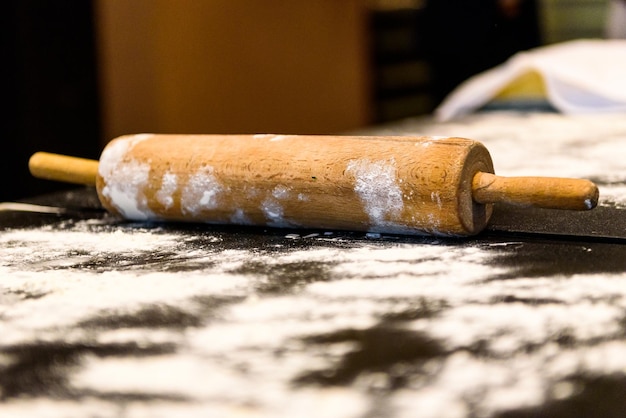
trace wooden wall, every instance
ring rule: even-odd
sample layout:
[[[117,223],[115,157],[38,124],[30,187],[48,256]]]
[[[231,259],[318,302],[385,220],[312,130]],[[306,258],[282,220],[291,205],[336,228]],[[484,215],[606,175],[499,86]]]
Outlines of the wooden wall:
[[[212,133],[280,132],[299,133],[325,133],[345,130],[368,124],[370,109],[366,16],[361,0],[315,0],[299,1],[277,0],[96,0],[96,14],[103,134],[106,140],[122,134],[141,132]]]

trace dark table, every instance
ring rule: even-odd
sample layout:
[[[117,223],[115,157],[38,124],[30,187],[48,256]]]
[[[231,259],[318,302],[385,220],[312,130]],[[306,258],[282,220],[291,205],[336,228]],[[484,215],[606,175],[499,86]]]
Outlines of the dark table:
[[[101,212],[94,190],[81,189],[29,199],[30,203],[64,208],[63,213],[0,212],[0,416],[111,417],[205,416],[286,417],[515,417],[626,416],[626,115],[567,117],[553,114],[485,113],[442,125],[423,117],[369,129],[365,133],[459,135],[481,140],[491,151],[497,173],[504,175],[553,175],[591,178],[601,186],[600,207],[584,213],[497,207],[490,227],[476,238],[456,239],[318,230],[292,230],[227,226],[126,223]]]

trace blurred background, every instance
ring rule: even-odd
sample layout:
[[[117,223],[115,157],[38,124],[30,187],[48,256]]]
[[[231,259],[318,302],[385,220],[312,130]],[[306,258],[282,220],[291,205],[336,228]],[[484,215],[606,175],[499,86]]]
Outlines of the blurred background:
[[[31,178],[26,167],[31,153],[42,150],[97,159],[107,141],[125,133],[335,133],[430,112],[457,84],[472,75],[499,64],[518,51],[571,39],[604,37],[610,0],[145,0],[4,0],[1,4],[2,55],[1,80],[6,100],[0,127],[3,140],[1,201],[57,190],[63,186]]]

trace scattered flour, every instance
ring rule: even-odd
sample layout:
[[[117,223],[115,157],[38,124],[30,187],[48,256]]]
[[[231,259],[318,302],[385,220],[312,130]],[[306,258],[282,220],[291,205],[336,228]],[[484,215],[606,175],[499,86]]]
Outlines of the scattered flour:
[[[71,224],[64,229],[9,230],[0,235],[0,316],[0,331],[5,346],[59,340],[87,343],[175,344],[176,353],[140,357],[87,355],[69,376],[73,388],[91,393],[139,393],[150,396],[186,397],[191,402],[134,403],[128,406],[128,416],[148,416],[171,410],[199,417],[210,411],[233,412],[246,410],[256,416],[316,416],[321,409],[310,406],[323,401],[334,417],[362,417],[371,409],[371,391],[386,387],[386,373],[365,372],[352,385],[323,387],[293,387],[292,380],[305,371],[331,369],[359,346],[349,342],[317,346],[303,343],[302,338],[347,330],[371,330],[389,313],[408,311],[426,301],[437,309],[433,316],[426,315],[404,323],[403,327],[439,342],[447,353],[425,363],[423,373],[409,374],[408,386],[385,395],[392,417],[410,416],[418,409],[426,416],[465,417],[472,411],[485,418],[513,408],[537,407],[550,398],[566,399],[577,392],[567,381],[574,373],[622,373],[626,366],[625,343],[619,339],[626,303],[626,291],[620,283],[623,274],[498,280],[485,280],[509,271],[506,267],[494,267],[493,257],[509,246],[413,244],[396,243],[380,239],[364,241],[352,248],[330,234],[310,235],[318,247],[277,252],[224,248],[220,236],[204,236],[201,248],[194,244],[199,237],[90,221]],[[220,311],[218,318],[188,329],[119,328],[99,331],[76,328],[75,324],[115,312],[130,314],[146,306],[170,306],[193,314],[202,309],[197,300],[201,298],[238,298]],[[289,293],[261,294],[257,290],[272,274],[245,272],[249,262],[265,266],[263,271],[280,272],[293,266],[314,265],[325,278],[302,284]],[[63,411],[65,416],[79,416],[94,405],[101,405],[101,416],[116,416],[109,402],[88,399],[78,403],[45,399],[26,404],[17,398],[2,406],[8,411],[30,411],[35,404]],[[581,343],[580,348],[558,349],[553,337],[566,333]],[[553,299],[557,302],[540,305],[497,302],[505,296],[523,299]],[[133,258],[167,254],[168,260],[155,265],[132,262]],[[196,266],[182,274],[159,269],[180,263]],[[466,349],[481,340],[489,356],[476,356]],[[99,270],[98,260],[119,260],[114,269]],[[19,294],[38,295],[23,300]],[[538,347],[532,351],[522,349],[528,346]]]
[[[277,199],[286,199],[288,198],[290,193],[290,189],[287,187],[283,185],[277,185],[273,190],[271,195]]]
[[[173,194],[177,191],[178,187],[178,177],[175,173],[165,172],[162,178],[162,186],[156,194],[156,198],[158,202],[168,209],[173,205],[174,201]]]
[[[233,224],[240,225],[251,225],[252,221],[247,217],[245,213],[242,209],[238,208],[234,212],[230,219],[230,220]]]
[[[417,132],[424,135],[440,135],[444,137],[464,137],[480,141],[487,147],[493,160],[496,173],[503,176],[536,176],[588,178],[598,183],[600,191],[599,205],[615,205],[626,208],[626,189],[624,185],[626,169],[626,117],[622,114],[579,115],[571,117],[553,113],[486,112],[443,123],[437,123],[425,118],[408,119],[367,133],[378,135],[413,135]]]
[[[397,173],[394,160],[388,161],[351,160],[346,167],[346,172],[354,175],[355,181],[355,191],[361,200],[373,226],[384,226],[389,224],[393,224],[393,220],[400,216],[404,207],[402,192],[396,181]]]
[[[285,222],[283,218],[283,207],[276,199],[272,198],[266,198],[262,203],[262,210],[265,215],[269,226],[275,226],[279,227],[285,225]]]
[[[213,167],[206,166],[197,172],[191,175],[181,194],[181,210],[184,215],[189,215],[194,216],[199,215],[202,211],[214,209],[218,208],[220,195],[225,189],[219,182],[215,176]]]
[[[126,163],[124,157],[137,143],[152,138],[152,134],[139,134],[115,141],[107,146],[100,157],[98,169],[99,175],[104,179],[105,185],[102,189],[102,195],[109,199],[113,205],[126,219],[141,220],[149,219],[153,214],[147,207],[147,199],[142,190],[148,184],[150,168],[149,164],[131,160]]]
[[[328,416],[347,418],[380,415],[381,407],[389,417],[491,417],[515,413],[518,408],[541,408],[547,401],[567,401],[582,392],[574,376],[626,376],[626,344],[623,335],[626,306],[626,273],[618,271],[525,277],[522,273],[499,280],[521,266],[501,263],[530,242],[396,243],[383,236],[357,242],[334,233],[281,238],[243,249],[226,234],[172,234],[158,228],[96,221],[82,221],[51,228],[3,230],[0,234],[0,346],[10,348],[58,342],[88,346],[111,342],[141,346],[175,346],[175,351],[162,354],[100,356],[86,353],[66,371],[71,389],[91,394],[80,399],[41,396],[8,398],[0,408],[5,416],[120,417],[177,416],[315,417]],[[620,126],[626,136],[626,118],[600,117],[572,127],[557,115],[523,118],[503,115],[496,126],[486,126],[482,117],[420,129],[407,121],[407,133],[435,131],[482,140],[491,150],[500,175],[589,175],[602,180],[601,194],[604,204],[626,204],[623,182],[625,141],[609,134]],[[358,356],[361,347],[354,341],[310,343],[310,337],[356,333],[389,324],[395,314],[416,314],[397,323],[397,329],[419,335],[440,345],[444,353],[422,363],[398,362],[381,371],[368,369],[348,384],[295,386],[293,380],[313,370],[328,378]],[[356,178],[355,188],[373,222],[384,222],[403,208],[392,161],[352,161],[348,170]],[[101,330],[76,327],[77,322],[114,315],[132,315],[144,307],[167,307],[203,318],[202,323],[184,328],[119,327]],[[284,222],[280,198],[286,191],[279,188],[268,194],[264,209],[269,221]],[[203,178],[213,192],[197,196],[209,207],[220,194],[210,172]],[[266,286],[284,277],[289,288],[283,292],[272,292]],[[396,373],[405,379],[403,388],[391,390],[390,376]],[[163,205],[176,179],[163,179]],[[14,356],[0,356],[0,368],[14,365]],[[136,197],[132,189],[107,191],[118,196]],[[129,394],[141,400],[114,401]],[[156,257],[159,262],[145,263],[144,257]],[[561,344],[565,336],[576,344]],[[128,210],[145,213],[141,206]],[[582,249],[572,242],[569,250]],[[106,175],[116,170],[104,166]],[[572,151],[563,156],[562,146]]]

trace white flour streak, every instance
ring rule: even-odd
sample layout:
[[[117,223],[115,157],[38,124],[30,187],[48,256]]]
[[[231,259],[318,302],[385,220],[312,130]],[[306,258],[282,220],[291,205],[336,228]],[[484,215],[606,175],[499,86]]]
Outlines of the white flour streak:
[[[442,210],[442,203],[440,195],[440,192],[431,192],[431,198],[432,202],[436,202],[440,210],[441,208]]]
[[[391,161],[380,161],[372,162],[368,160],[351,160],[346,167],[346,172],[353,174],[355,181],[355,192],[361,200],[373,226],[384,226],[390,224],[401,215],[404,206],[401,189],[396,183],[397,171],[393,158]]]
[[[282,185],[278,185],[273,189],[272,193],[272,197],[273,196],[277,199],[285,199],[289,197],[290,191],[286,186]]]
[[[109,198],[114,207],[116,207],[125,218],[135,220],[146,220],[151,216],[151,212],[147,208],[147,199],[143,192],[143,190],[148,183],[150,168],[149,164],[143,164],[137,161],[133,160],[127,163],[121,163],[107,173],[103,175],[104,169],[101,170],[101,174],[105,180],[105,185],[102,189],[103,196]]]
[[[600,187],[600,204],[604,204],[608,203],[617,205],[619,207],[626,207],[626,185],[611,185]]]
[[[300,417],[304,418],[326,416],[341,418],[356,418],[362,416],[367,410],[366,397],[348,389],[336,388],[312,390],[290,391],[287,385],[281,381],[259,379],[255,373],[250,373],[247,379],[242,379],[241,374],[233,370],[228,363],[220,366],[220,362],[205,362],[200,358],[172,356],[162,356],[161,358],[135,359],[103,359],[92,356],[88,361],[86,370],[77,376],[77,388],[93,390],[103,387],[110,393],[131,393],[138,387],[145,388],[147,393],[154,394],[169,393],[189,396],[202,401],[202,407],[195,410],[193,406],[178,410],[175,405],[162,406],[157,404],[158,412],[156,416],[186,416],[197,417],[216,416],[239,417]],[[125,409],[125,416],[155,416],[154,407],[134,403]],[[263,357],[262,361],[268,361],[278,371],[282,368],[270,358]],[[256,409],[246,405],[264,406],[265,413],[252,412]],[[145,408],[143,413],[136,415],[131,411],[138,412],[138,408]],[[218,380],[207,378],[216,374],[222,377]],[[162,376],[172,376],[165,380]],[[125,379],[118,378],[125,375]]]
[[[281,201],[283,201],[290,198],[291,189],[283,185],[279,184],[272,189],[270,195],[261,202],[261,209],[267,221],[267,226],[280,227],[285,227],[296,226],[296,223],[290,220],[286,220],[284,217],[284,209]],[[297,197],[301,200],[302,193]]]
[[[14,274],[11,280],[3,281],[1,288],[4,292],[23,290],[41,296],[2,308],[3,323],[0,327],[4,344],[15,343],[32,338],[38,333],[40,341],[46,336],[52,337],[64,328],[69,327],[87,318],[97,317],[104,312],[130,312],[152,304],[178,306],[182,304],[188,309],[193,309],[193,305],[188,301],[199,295],[210,295],[214,297],[222,295],[239,295],[249,283],[249,278],[233,275],[226,277],[218,273],[195,272],[174,284],[172,273],[135,273],[134,277],[130,274],[123,272],[88,273],[67,270],[55,272],[32,272],[27,275]],[[54,315],[33,315],[34,312],[54,312]],[[9,271],[0,267],[0,274],[4,275]],[[150,330],[138,330],[134,337]],[[76,330],[76,337],[84,336],[80,330]]]
[[[18,230],[4,231],[0,236],[1,253],[6,257],[2,257],[3,263],[12,263],[23,260],[22,256],[28,256],[27,260],[51,259],[60,254],[65,254],[69,251],[79,251],[83,253],[126,253],[132,251],[138,252],[143,251],[156,251],[175,244],[181,238],[171,234],[161,234],[148,230],[132,230],[132,232],[125,232],[121,230],[93,232],[88,230],[67,230],[69,231],[47,229],[27,230]],[[10,256],[12,252],[16,256]]]
[[[126,219],[143,220],[150,218],[152,214],[147,208],[147,199],[142,190],[147,185],[150,168],[149,164],[132,160],[126,161],[126,156],[136,144],[153,136],[152,134],[141,134],[116,140],[107,146],[101,155],[98,168],[99,175],[103,178],[105,184],[102,190],[102,195],[110,200],[113,206],[117,208]]]
[[[244,225],[248,225],[252,224],[252,223],[243,210],[239,208],[240,209],[236,209],[230,219],[233,224]]]
[[[184,215],[188,214],[194,216],[199,215],[202,211],[216,209],[219,205],[219,196],[225,190],[213,174],[214,170],[212,166],[204,166],[190,177],[182,192],[181,199],[181,210]]]
[[[162,176],[162,184],[160,189],[156,194],[156,198],[158,202],[162,204],[168,210],[173,204],[174,200],[173,195],[176,191],[178,187],[178,178],[176,174],[167,172]]]
[[[267,222],[269,226],[275,226],[279,227],[281,226],[285,226],[285,222],[283,218],[283,210],[282,206],[276,199],[272,198],[266,198],[262,203],[262,210],[268,222]]]

